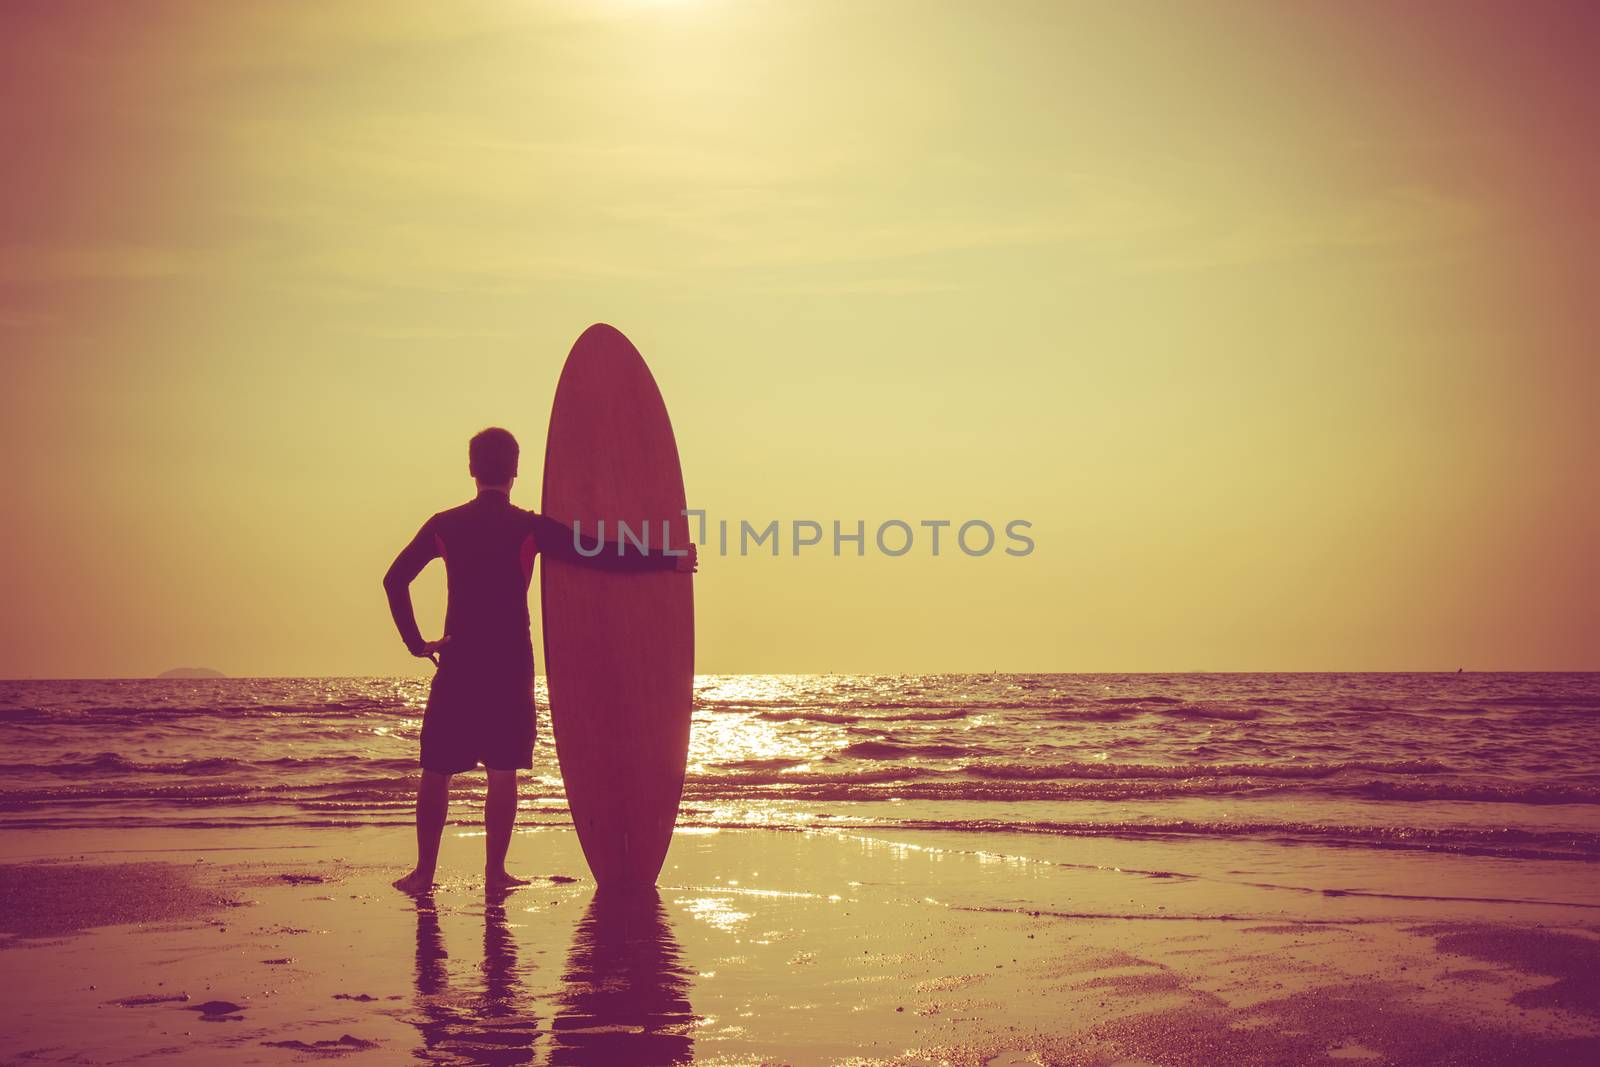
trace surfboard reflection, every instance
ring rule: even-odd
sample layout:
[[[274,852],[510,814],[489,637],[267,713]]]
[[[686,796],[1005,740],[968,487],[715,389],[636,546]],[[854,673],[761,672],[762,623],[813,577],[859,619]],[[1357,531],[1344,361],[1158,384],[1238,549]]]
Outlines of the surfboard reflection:
[[[686,1063],[693,1059],[693,1013],[687,994],[689,974],[657,891],[653,889],[597,892],[575,930],[552,1028],[551,1064],[593,1064],[654,1065]]]
[[[425,897],[417,901],[416,971],[415,976],[417,1019],[413,1020],[424,1043],[414,1057],[422,1062],[501,1064],[533,1063],[540,1028],[529,1007],[514,937],[506,922],[505,894],[493,894],[485,898],[481,992],[452,989],[447,954],[435,902]]]

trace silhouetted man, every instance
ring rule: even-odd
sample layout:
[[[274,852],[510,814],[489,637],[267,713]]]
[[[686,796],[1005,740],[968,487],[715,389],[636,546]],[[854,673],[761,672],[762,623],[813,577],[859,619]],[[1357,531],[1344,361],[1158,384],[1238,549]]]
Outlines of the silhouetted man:
[[[527,883],[508,874],[504,865],[517,807],[516,770],[531,767],[535,733],[534,668],[527,595],[537,553],[598,568],[629,571],[698,569],[694,544],[687,545],[687,555],[652,553],[586,538],[580,551],[571,527],[513,505],[508,496],[518,470],[519,447],[509,431],[490,427],[469,442],[469,469],[479,489],[474,500],[431,517],[394,561],[383,579],[390,609],[403,641],[414,656],[433,658],[438,668],[432,682],[421,737],[422,776],[416,806],[418,858],[415,870],[393,884],[412,894],[431,888],[447,812],[450,775],[484,765],[489,776],[486,809],[486,883],[492,889]],[[446,561],[448,600],[444,636],[435,642],[422,640],[408,590],[413,579],[435,556]]]

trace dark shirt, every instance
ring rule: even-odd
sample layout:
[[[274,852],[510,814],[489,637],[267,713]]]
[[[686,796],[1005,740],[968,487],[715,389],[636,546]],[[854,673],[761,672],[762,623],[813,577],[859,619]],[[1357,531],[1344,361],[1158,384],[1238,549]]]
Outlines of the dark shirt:
[[[677,566],[677,556],[645,552],[630,544],[622,552],[616,544],[585,535],[580,554],[572,528],[558,521],[513,505],[505,492],[482,489],[473,501],[432,516],[394,560],[383,581],[394,622],[408,650],[419,656],[424,652],[408,585],[434,557],[445,559],[448,595],[444,633],[450,637],[449,650],[456,655],[470,652],[513,653],[530,645],[528,591],[535,557],[540,551],[553,558],[613,571],[671,570]]]

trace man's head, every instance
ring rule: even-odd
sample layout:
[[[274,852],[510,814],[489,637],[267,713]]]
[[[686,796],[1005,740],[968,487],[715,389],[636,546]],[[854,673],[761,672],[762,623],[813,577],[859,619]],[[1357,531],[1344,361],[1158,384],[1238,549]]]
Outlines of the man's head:
[[[480,486],[509,488],[518,472],[519,447],[515,438],[509,431],[497,427],[483,430],[470,439],[469,446],[469,471]]]

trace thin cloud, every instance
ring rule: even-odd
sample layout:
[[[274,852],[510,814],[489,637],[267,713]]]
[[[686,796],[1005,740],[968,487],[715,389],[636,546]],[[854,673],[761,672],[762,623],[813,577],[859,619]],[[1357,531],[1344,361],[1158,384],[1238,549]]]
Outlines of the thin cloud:
[[[1405,187],[1336,205],[1312,204],[1296,211],[1265,211],[1233,217],[1220,232],[1215,230],[1171,251],[1139,259],[1136,268],[1150,271],[1181,271],[1288,261],[1348,252],[1409,252],[1469,236],[1483,225],[1484,209],[1476,200],[1423,188]]]

